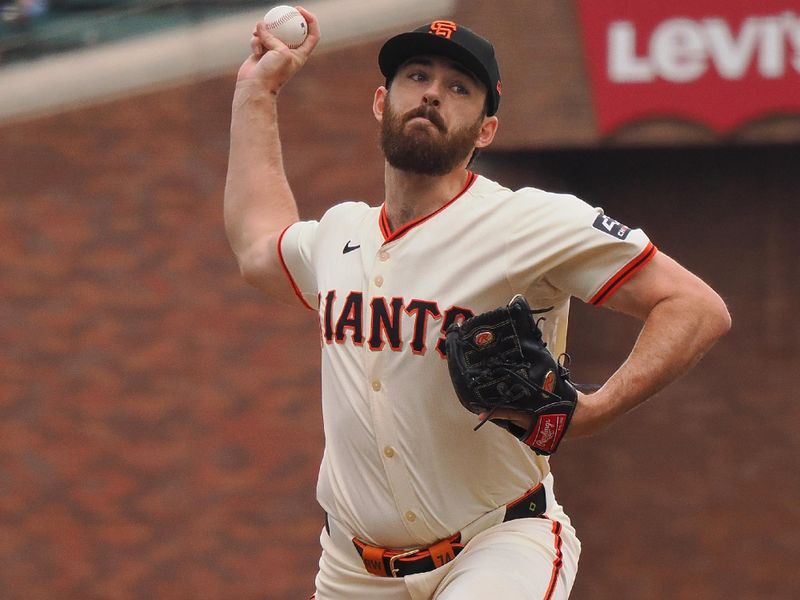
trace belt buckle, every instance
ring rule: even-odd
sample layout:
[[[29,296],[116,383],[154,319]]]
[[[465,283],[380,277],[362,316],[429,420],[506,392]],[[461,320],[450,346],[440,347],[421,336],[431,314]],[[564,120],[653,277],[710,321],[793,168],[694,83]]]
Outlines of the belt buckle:
[[[399,569],[395,568],[395,561],[399,559],[414,555],[420,551],[419,549],[415,549],[403,553],[397,554],[389,558],[389,568],[391,577],[397,578]]]

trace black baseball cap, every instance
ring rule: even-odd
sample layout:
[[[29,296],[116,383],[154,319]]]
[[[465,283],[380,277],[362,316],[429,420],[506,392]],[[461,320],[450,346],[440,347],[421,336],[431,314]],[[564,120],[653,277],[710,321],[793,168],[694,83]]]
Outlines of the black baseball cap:
[[[487,40],[466,27],[457,24],[451,21],[438,20],[409,32],[400,34],[389,39],[380,50],[378,60],[381,72],[386,77],[387,87],[399,67],[413,57],[427,54],[447,57],[456,61],[465,67],[484,83],[488,91],[487,102],[487,116],[494,115],[498,110],[502,88],[499,71],[493,45]]]

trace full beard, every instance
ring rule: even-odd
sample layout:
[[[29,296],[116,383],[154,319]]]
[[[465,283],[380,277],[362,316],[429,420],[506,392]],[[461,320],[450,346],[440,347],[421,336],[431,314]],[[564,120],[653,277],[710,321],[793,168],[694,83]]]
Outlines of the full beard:
[[[483,115],[473,123],[449,133],[437,110],[429,105],[422,105],[401,116],[395,114],[387,97],[385,104],[381,130],[381,147],[388,163],[396,169],[419,175],[432,176],[442,176],[452,171],[472,153],[483,121]],[[429,127],[408,129],[405,124],[417,117],[425,117],[438,129],[439,136]]]

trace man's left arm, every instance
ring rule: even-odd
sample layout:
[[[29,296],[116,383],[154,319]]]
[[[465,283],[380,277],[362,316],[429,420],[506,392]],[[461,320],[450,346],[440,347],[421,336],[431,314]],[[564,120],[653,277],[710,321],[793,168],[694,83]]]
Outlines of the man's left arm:
[[[718,294],[698,277],[660,251],[645,267],[616,291],[604,304],[607,308],[644,320],[644,325],[628,358],[597,392],[589,395],[579,394],[578,403],[566,437],[578,437],[598,432],[616,418],[636,407],[694,366],[716,341],[730,329],[731,319],[725,304]]]

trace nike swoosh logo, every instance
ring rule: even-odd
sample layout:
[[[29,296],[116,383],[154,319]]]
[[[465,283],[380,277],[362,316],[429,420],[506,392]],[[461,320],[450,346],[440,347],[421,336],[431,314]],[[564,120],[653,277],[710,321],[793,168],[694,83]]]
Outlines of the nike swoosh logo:
[[[351,246],[350,244],[350,240],[348,240],[348,241],[345,245],[342,252],[344,254],[351,252],[360,248],[360,245]]]

